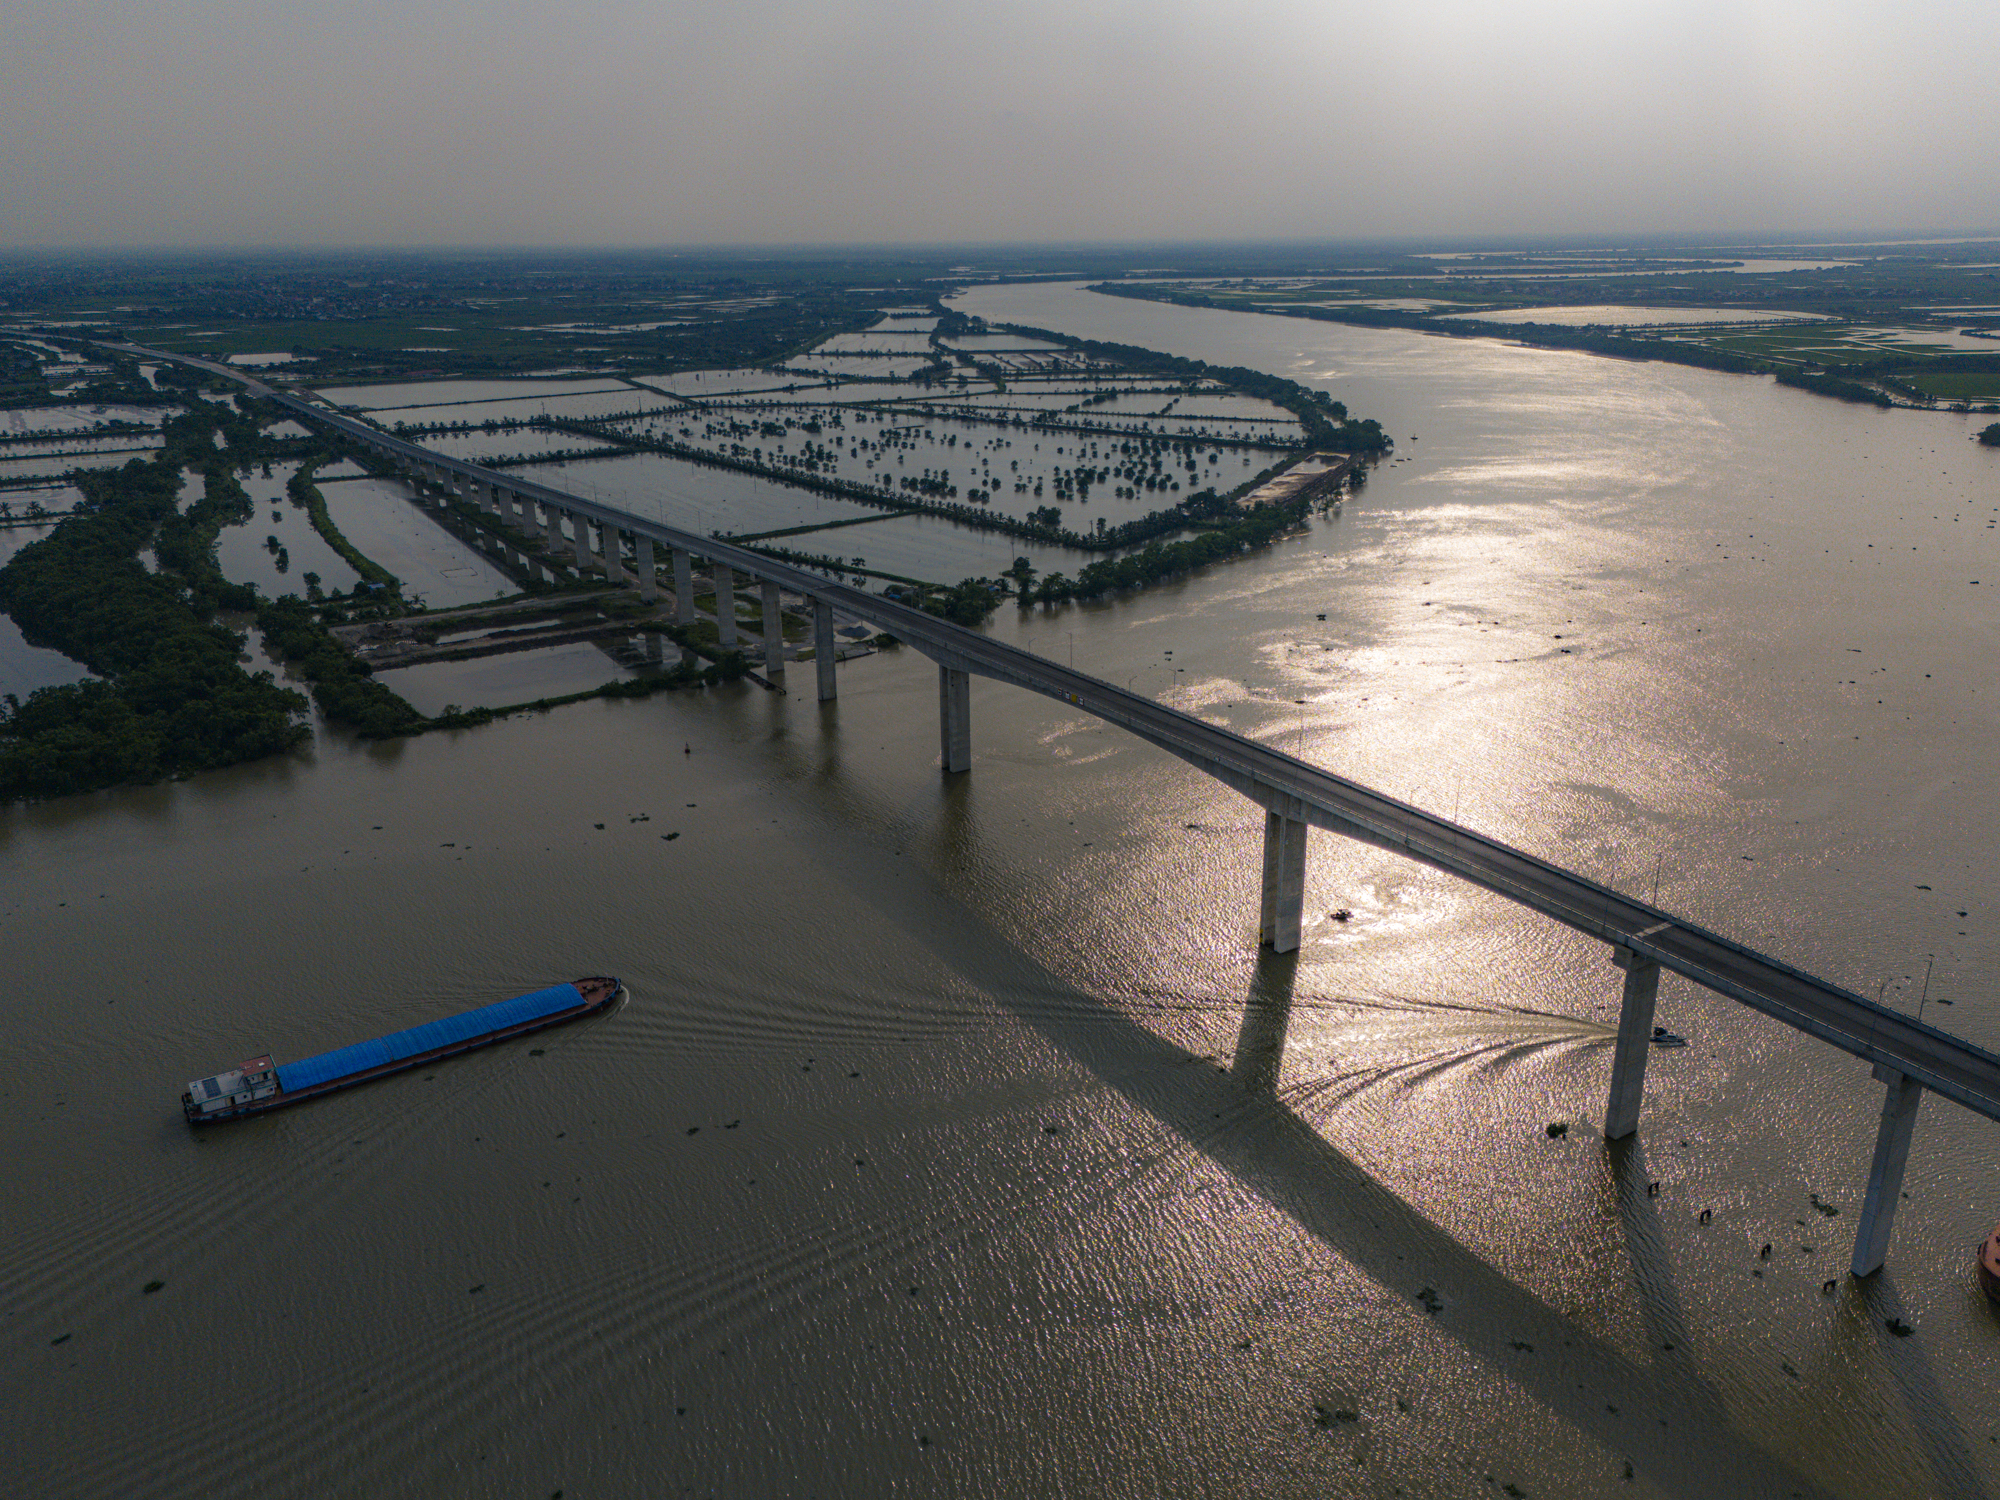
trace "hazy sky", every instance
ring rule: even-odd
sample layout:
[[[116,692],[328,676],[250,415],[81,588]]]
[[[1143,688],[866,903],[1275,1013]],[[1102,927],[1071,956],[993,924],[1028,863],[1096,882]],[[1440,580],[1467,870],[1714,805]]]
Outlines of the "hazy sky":
[[[1060,3],[732,0],[427,0],[389,5],[376,0],[8,0],[0,31],[0,245],[552,245],[1320,238],[2000,227],[2000,73],[1994,0],[1943,3],[1451,0],[1064,0]]]

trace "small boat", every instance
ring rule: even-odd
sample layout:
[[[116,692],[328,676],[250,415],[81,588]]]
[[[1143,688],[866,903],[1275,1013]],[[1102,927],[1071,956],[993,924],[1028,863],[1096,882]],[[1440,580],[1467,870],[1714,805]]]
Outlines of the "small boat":
[[[1981,1245],[1977,1260],[1977,1274],[1980,1285],[1990,1299],[2000,1303],[2000,1227],[1996,1229]]]
[[[1652,1029],[1650,1040],[1653,1046],[1665,1048],[1685,1047],[1689,1044],[1685,1038],[1670,1032],[1665,1027],[1656,1025]]]
[[[348,1045],[289,1064],[274,1065],[269,1054],[251,1058],[229,1071],[191,1082],[181,1098],[184,1114],[191,1124],[213,1123],[259,1114],[504,1040],[571,1021],[607,1008],[623,990],[616,977],[591,977],[557,985],[372,1040]]]

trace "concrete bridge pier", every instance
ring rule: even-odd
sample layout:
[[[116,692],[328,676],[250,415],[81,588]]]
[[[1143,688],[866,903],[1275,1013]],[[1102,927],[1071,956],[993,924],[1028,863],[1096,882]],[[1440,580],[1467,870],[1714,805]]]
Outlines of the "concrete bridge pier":
[[[693,589],[691,553],[681,548],[674,548],[671,552],[677,623],[684,628],[692,626],[696,619],[696,613]],[[689,647],[683,645],[680,652],[682,665],[693,665],[697,654]]]
[[[510,523],[525,539],[521,550],[530,578],[536,582],[545,581],[549,574],[541,558],[542,533],[534,503],[528,496],[516,492],[513,496],[509,517]]]
[[[580,513],[572,511],[568,516],[573,535],[573,550],[576,568],[580,579],[587,578],[593,567],[593,554],[590,541],[588,520]]]
[[[1620,1026],[1615,1044],[1611,1084],[1604,1125],[1605,1139],[1614,1140],[1630,1136],[1637,1130],[1659,978],[1659,964],[1623,946],[1613,946],[1613,963],[1625,972]]]
[[[836,652],[831,605],[814,598],[811,602],[818,695],[819,702],[833,701],[836,697]]]
[[[968,772],[971,767],[970,738],[969,673],[941,663],[939,667],[941,751],[942,768],[947,775]]]
[[[736,620],[733,567],[716,561],[712,568],[715,596],[715,609],[719,646],[724,651],[734,649],[737,643]]]
[[[676,597],[676,622],[683,627],[691,626],[696,618],[692,578],[692,557],[686,549],[674,548],[671,555],[672,561],[673,586]]]
[[[1279,953],[1296,952],[1301,945],[1308,823],[1267,807],[1264,838],[1259,941]]]
[[[608,580],[615,586],[622,586],[626,580],[622,559],[622,535],[619,528],[609,522],[601,522],[599,529],[604,569]]]
[[[1885,1260],[1923,1088],[1919,1083],[1894,1069],[1877,1064],[1872,1075],[1886,1087],[1863,1210],[1857,1230],[1851,1265],[1852,1276],[1865,1278],[1880,1269]]]
[[[761,601],[765,648],[764,654],[766,676],[778,676],[784,674],[785,664],[780,589],[778,584],[768,581],[761,581]]]
[[[658,584],[652,538],[639,533],[635,538],[635,558],[641,602],[651,604],[657,600]],[[650,638],[657,644],[658,636]]]

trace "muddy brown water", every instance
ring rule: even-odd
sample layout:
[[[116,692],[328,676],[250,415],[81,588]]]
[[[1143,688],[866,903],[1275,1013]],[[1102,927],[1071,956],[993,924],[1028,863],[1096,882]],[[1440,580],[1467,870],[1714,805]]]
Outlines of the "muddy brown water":
[[[933,668],[906,650],[845,664],[836,705],[750,687],[597,704],[387,747],[322,738],[309,757],[0,814],[0,932],[10,1016],[0,1060],[7,1160],[0,1239],[0,1465],[22,1494],[715,1495],[1982,1495],[2000,1486],[2000,1326],[1972,1283],[1972,1248],[2000,1215],[1993,1125],[1926,1102],[1887,1273],[1863,1287],[1844,1276],[1880,1094],[1858,1062],[1669,978],[1659,1017],[1692,1045],[1653,1057],[1640,1141],[1609,1152],[1597,1135],[1618,981],[1604,950],[1440,875],[1315,834],[1305,949],[1292,961],[1254,951],[1258,811],[1193,771],[1059,704],[977,682],[971,775],[938,775]],[[1362,495],[1293,544],[1115,604],[994,619],[996,634],[1179,703],[1643,895],[1886,1000],[1928,1017],[2000,1046],[1993,995],[1998,465],[1953,416],[1853,410],[1754,380],[1471,342],[1110,301],[1068,287],[979,290],[965,310],[1301,375],[1388,422],[1400,446]],[[175,1103],[185,1080],[264,1049],[293,1058],[567,977],[619,973],[631,997],[612,1015],[235,1127],[191,1133]]]

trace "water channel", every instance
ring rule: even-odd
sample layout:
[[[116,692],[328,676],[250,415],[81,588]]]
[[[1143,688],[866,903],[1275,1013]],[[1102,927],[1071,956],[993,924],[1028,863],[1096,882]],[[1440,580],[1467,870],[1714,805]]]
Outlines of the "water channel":
[[[939,779],[931,664],[893,650],[843,665],[838,703],[749,686],[579,707],[381,747],[326,734],[300,759],[0,813],[0,930],[17,1017],[0,1056],[11,1156],[0,1236],[4,1450],[23,1493],[734,1494],[1973,1496],[2000,1486],[2000,1326],[1970,1279],[1971,1248],[2000,1215],[1993,1125],[1926,1103],[1887,1272],[1859,1287],[1843,1275],[1880,1094],[1853,1060],[1670,979],[1661,1016],[1692,1044],[1654,1057],[1639,1143],[1609,1152],[1597,1135],[1618,981],[1604,950],[1388,854],[1315,836],[1305,949],[1284,961],[1254,951],[1260,814],[1232,793],[1083,715],[975,682],[973,773]],[[971,292],[963,311],[1297,376],[1386,422],[1399,446],[1358,498],[1287,546],[1118,603],[994,619],[994,632],[1291,748],[1914,1010],[1996,1047],[1993,741],[2000,708],[2000,461],[1950,415],[1852,408],[1748,378],[1472,341],[1107,299],[1057,285]],[[292,1058],[575,974],[620,973],[632,998],[606,1018],[244,1125],[191,1135],[174,1103],[185,1080],[266,1048]]]

